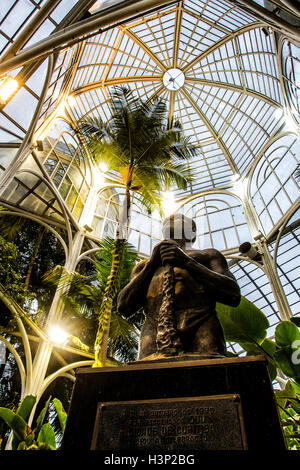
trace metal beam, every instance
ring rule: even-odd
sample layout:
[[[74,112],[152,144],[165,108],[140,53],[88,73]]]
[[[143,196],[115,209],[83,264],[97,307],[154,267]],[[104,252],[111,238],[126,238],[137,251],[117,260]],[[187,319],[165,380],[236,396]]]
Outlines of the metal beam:
[[[257,29],[266,25],[262,22],[257,22],[246,26],[244,26],[236,30],[232,33],[225,36],[211,46],[207,48],[185,66],[182,70],[185,74],[189,70],[197,63],[223,45],[232,40],[236,37],[240,35],[253,29]]]
[[[229,2],[235,5],[249,13],[261,21],[263,21],[274,29],[281,33],[287,34],[292,41],[300,42],[300,31],[297,27],[292,25],[286,21],[280,18],[266,8],[251,0],[229,0]]]
[[[145,82],[149,81],[152,82],[156,81],[157,82],[162,82],[162,76],[137,76],[133,77],[123,77],[113,78],[105,80],[95,81],[95,82],[84,85],[72,90],[72,95],[77,96],[81,94],[89,91],[96,88],[100,88],[106,86],[113,86],[125,83]]]
[[[47,0],[37,13],[33,17],[26,25],[22,30],[10,47],[6,50],[4,54],[1,58],[0,63],[4,62],[14,56],[19,51],[35,32],[55,7],[59,4],[61,0]]]
[[[278,106],[281,108],[280,104],[267,96],[253,90],[236,85],[227,83],[195,78],[186,78],[185,81],[186,84],[197,84],[214,87],[220,88],[224,88],[238,92],[242,94],[246,94],[251,96],[254,98],[264,101],[268,104],[277,108]]]
[[[148,48],[144,42],[130,30],[126,28],[124,28],[126,35],[130,37],[138,46],[148,54],[151,58],[164,72],[166,71],[168,67],[152,52],[150,48]]]
[[[0,74],[4,74],[11,70],[40,59],[57,52],[62,48],[66,48],[86,38],[84,37],[91,33],[101,33],[106,28],[115,26],[144,13],[175,3],[177,1],[163,0],[127,0],[123,7],[118,4],[106,9],[86,20],[84,20],[53,34],[49,37],[20,52],[14,57],[0,64]]]
[[[54,31],[53,34],[57,32],[70,25],[72,22],[79,21],[81,17],[82,17],[95,1],[96,0],[79,0],[75,7],[70,11],[57,27]],[[18,89],[11,95],[8,101],[4,104],[0,106],[0,111],[9,103],[19,90],[26,82],[35,72],[40,66],[45,59],[44,58],[35,62],[25,65],[21,70],[15,77],[19,85]]]
[[[193,107],[195,109],[206,126],[211,133],[214,138],[222,151],[228,162],[233,172],[239,174],[239,172],[235,164],[231,158],[228,150],[221,138],[207,119],[199,107],[186,91],[185,92],[184,87],[180,89],[180,91]]]
[[[176,11],[175,32],[174,42],[173,49],[173,68],[177,68],[178,66],[178,57],[179,47],[181,28],[182,24],[183,8],[183,2],[181,1],[177,6]]]

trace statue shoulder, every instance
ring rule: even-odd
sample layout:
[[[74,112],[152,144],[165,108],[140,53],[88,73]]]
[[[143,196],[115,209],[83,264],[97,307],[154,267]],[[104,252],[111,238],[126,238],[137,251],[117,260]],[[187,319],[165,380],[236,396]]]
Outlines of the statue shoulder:
[[[223,258],[225,259],[224,255],[219,251],[217,249],[211,248],[208,248],[203,250],[210,258]]]
[[[202,264],[211,265],[211,263],[216,264],[222,265],[223,267],[227,266],[227,262],[223,254],[219,251],[213,248],[205,248],[207,249],[199,250],[193,250],[193,252],[189,253],[189,255]]]
[[[135,276],[142,270],[149,260],[149,258],[145,258],[147,259],[143,259],[136,264],[133,269],[131,274],[131,278],[133,278]]]

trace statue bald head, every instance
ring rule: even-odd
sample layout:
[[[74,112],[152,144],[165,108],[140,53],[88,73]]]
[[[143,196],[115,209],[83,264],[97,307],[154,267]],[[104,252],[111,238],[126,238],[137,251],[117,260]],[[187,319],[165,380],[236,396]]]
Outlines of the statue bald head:
[[[187,217],[182,214],[175,214],[168,217],[163,221],[162,230],[164,239],[182,240],[193,243],[196,239],[196,225],[193,219]]]

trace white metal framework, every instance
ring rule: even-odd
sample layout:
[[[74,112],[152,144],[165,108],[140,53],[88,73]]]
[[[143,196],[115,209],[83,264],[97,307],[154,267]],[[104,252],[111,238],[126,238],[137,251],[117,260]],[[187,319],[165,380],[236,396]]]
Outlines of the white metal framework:
[[[273,9],[262,1],[204,0],[158,1],[32,0],[1,0],[0,12],[0,79],[9,76],[17,79],[18,87],[8,99],[0,105],[0,202],[9,214],[19,214],[36,221],[55,233],[65,249],[65,268],[75,269],[79,261],[94,251],[96,242],[106,234],[114,234],[118,207],[123,194],[122,186],[116,176],[95,168],[70,131],[68,123],[88,115],[99,115],[106,121],[111,115],[111,92],[114,85],[127,84],[142,100],[160,96],[168,103],[169,119],[175,115],[181,120],[184,132],[199,149],[201,155],[188,163],[197,173],[197,180],[185,191],[176,191],[176,210],[195,218],[198,228],[197,247],[216,247],[225,254],[245,296],[266,313],[273,329],[280,320],[299,314],[299,277],[296,258],[299,253],[299,183],[294,176],[299,160],[299,101],[300,75],[299,52],[299,12],[293,2],[272,1]],[[31,393],[40,396],[50,382],[60,375],[72,378],[74,367],[91,363],[92,356],[81,351],[76,352],[86,359],[73,364],[65,364],[51,376],[46,375],[51,354],[58,352],[41,328],[35,327],[35,339],[28,339],[22,320],[17,317],[25,348],[26,366],[8,341],[0,337],[15,356],[22,378],[22,394]],[[136,197],[131,215],[129,239],[145,257],[161,238],[159,215],[151,217],[143,212]],[[252,242],[263,256],[263,263],[241,256],[238,246],[245,241]],[[48,315],[47,325],[55,322],[62,316],[63,304],[57,291]],[[32,360],[30,340],[39,342],[38,352]],[[68,237],[64,240],[56,229],[64,227]],[[275,6],[279,6],[283,15],[273,13]]]

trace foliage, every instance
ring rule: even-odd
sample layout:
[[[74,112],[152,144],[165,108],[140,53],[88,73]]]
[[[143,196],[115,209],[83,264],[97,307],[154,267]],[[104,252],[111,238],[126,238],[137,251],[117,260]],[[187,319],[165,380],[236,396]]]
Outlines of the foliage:
[[[45,288],[41,281],[43,274],[58,264],[62,264],[65,255],[60,242],[51,231],[49,231],[39,224],[29,219],[20,216],[4,215],[0,213],[1,217],[0,224],[0,234],[8,241],[5,243],[11,242],[15,245],[18,252],[18,258],[16,266],[17,271],[23,284],[23,301],[14,298],[29,311],[34,298],[40,313],[39,318],[40,322],[44,322],[44,313],[48,311],[50,305],[54,294],[54,289]],[[26,292],[27,302],[24,304]],[[64,236],[63,231],[60,235]],[[6,283],[2,282],[3,286]]]
[[[24,354],[22,342],[19,337],[14,335],[16,328],[15,316],[12,312],[10,306],[19,315],[25,315],[40,326],[44,324],[54,293],[54,288],[42,285],[41,278],[42,274],[58,263],[62,263],[64,256],[63,248],[56,237],[39,224],[20,216],[6,215],[0,212],[0,283],[1,287],[0,314],[0,331],[13,345],[22,359]],[[5,361],[0,367],[0,406],[16,411],[20,397],[20,378],[19,371],[14,358],[7,347]],[[4,421],[0,419],[0,434],[6,437],[8,428]],[[32,332],[25,321],[24,326],[30,334]],[[34,342],[31,346],[34,352],[35,346]]]
[[[190,145],[188,139],[184,138],[179,121],[168,121],[166,104],[161,98],[155,98],[151,101],[144,101],[134,97],[132,92],[128,87],[114,87],[111,103],[113,114],[110,120],[105,124],[99,116],[78,121],[79,140],[85,143],[88,150],[95,162],[107,164],[108,170],[118,171],[119,175],[117,182],[125,188],[125,195],[121,214],[118,222],[116,239],[114,244],[110,275],[107,280],[103,298],[100,306],[98,326],[95,344],[95,367],[105,365],[108,339],[112,314],[113,300],[119,282],[118,277],[119,268],[121,263],[122,251],[120,239],[126,238],[125,232],[129,219],[132,193],[137,193],[140,202],[150,213],[154,207],[161,209],[161,192],[172,185],[184,190],[192,179],[190,168],[186,163],[187,159],[197,154],[198,150]]]
[[[22,276],[19,271],[20,257],[17,247],[13,242],[9,242],[0,235],[0,284],[5,286],[6,291],[17,301],[22,304],[24,300],[24,289]],[[4,362],[0,364],[0,406],[6,406],[12,409],[16,409],[19,401],[19,393],[16,391],[20,389],[20,379],[19,372],[10,354],[8,349],[6,349]],[[1,329],[9,328],[13,332],[16,327],[14,320],[8,307],[1,299],[0,301],[0,325]],[[4,435],[7,430],[5,423],[0,421],[0,435]],[[18,348],[17,340],[14,345],[22,357],[22,348]],[[5,368],[11,372],[8,374],[4,374]],[[10,336],[4,334],[9,341]]]
[[[20,273],[20,253],[19,253],[16,245],[12,242],[8,242],[0,235],[0,283],[6,287],[8,293],[18,302],[22,304],[24,300],[24,291],[22,277]],[[1,307],[0,314],[0,326],[7,326],[11,318],[10,312],[2,302],[0,302]]]
[[[113,255],[114,239],[107,237],[99,242],[99,249],[96,253],[96,259],[92,262],[84,260],[83,275],[79,272],[66,272],[61,266],[46,273],[43,279],[46,285],[58,285],[62,288],[68,287],[68,293],[62,295],[66,308],[63,321],[69,324],[74,334],[80,337],[83,342],[92,348],[97,330],[99,308],[103,302],[107,281],[110,275]],[[116,302],[119,291],[129,282],[131,271],[139,258],[134,248],[124,240],[120,240],[121,252],[119,268],[114,291],[112,297],[112,316],[108,349],[108,355],[115,358],[119,361],[126,361],[134,360],[136,356],[138,343],[137,338],[137,331],[141,323],[141,314],[137,314],[128,320],[120,316],[117,311]],[[80,271],[82,266],[78,266]]]
[[[217,304],[216,308],[218,316],[222,324],[227,341],[237,342],[246,351],[247,355],[254,355],[263,354],[267,359],[270,376],[273,381],[277,377],[277,369],[290,379],[287,383],[284,391],[275,391],[281,418],[289,448],[300,450],[300,339],[299,318],[292,318],[291,321],[283,321],[278,324],[275,330],[275,335],[274,340],[267,339],[267,330],[270,325],[268,320],[263,313],[253,304],[243,297],[240,304],[237,308],[227,306],[222,304]]]
[[[56,445],[55,434],[52,426],[48,423],[44,423],[46,412],[47,412],[51,397],[50,396],[36,421],[36,426],[33,430],[29,427],[27,422],[30,415],[36,402],[36,397],[32,395],[27,395],[22,401],[16,412],[14,412],[8,408],[2,407],[0,409],[0,416],[9,426],[13,432],[12,446],[12,450],[56,450]],[[66,423],[66,414],[59,399],[54,399],[53,402],[58,416],[62,431],[63,431]]]
[[[100,117],[86,118],[77,122],[80,132],[86,142],[89,151],[96,162],[104,162],[110,170],[117,170],[120,176],[120,182],[129,190],[138,192],[141,203],[149,210],[160,205],[160,192],[173,184],[180,189],[186,189],[187,185],[192,179],[192,175],[186,163],[187,159],[197,154],[197,149],[189,144],[189,140],[183,136],[179,120],[173,120],[168,124],[166,103],[158,97],[150,101],[143,101],[135,97],[129,88],[120,86],[114,88],[111,102],[113,114],[109,122],[103,122]]]

